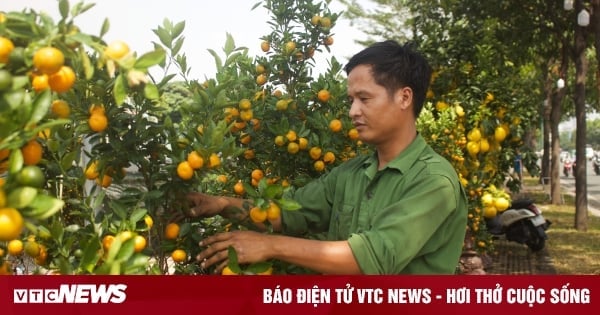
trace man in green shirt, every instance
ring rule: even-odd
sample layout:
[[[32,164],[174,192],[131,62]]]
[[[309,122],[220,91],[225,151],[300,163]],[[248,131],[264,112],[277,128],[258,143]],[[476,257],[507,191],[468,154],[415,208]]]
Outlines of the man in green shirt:
[[[348,93],[351,104],[349,114],[361,140],[374,146],[375,154],[350,160],[296,191],[293,198],[304,207],[298,211],[283,211],[281,219],[271,221],[274,230],[284,234],[267,234],[248,231],[237,231],[214,235],[203,240],[201,245],[208,247],[196,257],[204,268],[214,264],[221,270],[227,263],[227,250],[230,245],[235,249],[240,263],[248,263],[277,259],[325,274],[452,274],[456,270],[464,241],[467,219],[467,200],[456,173],[450,163],[431,149],[417,131],[416,120],[422,108],[429,82],[431,70],[425,59],[408,46],[402,46],[392,40],[373,44],[352,57],[344,69],[348,75]],[[193,192],[187,196],[194,206],[190,211],[192,215],[207,216],[219,214],[227,216],[230,208],[241,209],[244,201],[238,198],[211,196]],[[324,240],[309,239],[313,234],[325,234]]]

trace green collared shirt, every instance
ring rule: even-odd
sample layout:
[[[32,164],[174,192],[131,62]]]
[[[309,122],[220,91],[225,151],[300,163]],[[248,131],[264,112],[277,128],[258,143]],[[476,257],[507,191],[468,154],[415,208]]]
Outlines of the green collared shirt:
[[[326,240],[347,240],[362,272],[366,274],[454,274],[462,249],[467,223],[467,199],[456,172],[449,162],[437,154],[419,134],[411,145],[381,170],[377,170],[378,166],[376,155],[361,156],[350,160],[296,191],[293,198],[304,207],[297,211],[283,211],[282,218],[284,234],[308,237],[319,235]]]

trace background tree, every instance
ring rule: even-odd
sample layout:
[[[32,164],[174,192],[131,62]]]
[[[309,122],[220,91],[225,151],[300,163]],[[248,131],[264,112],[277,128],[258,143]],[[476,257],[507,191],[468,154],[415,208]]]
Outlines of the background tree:
[[[562,1],[523,1],[516,3],[512,1],[489,2],[471,1],[450,2],[424,1],[420,2],[373,0],[376,9],[366,10],[354,1],[346,1],[350,18],[358,19],[369,25],[373,31],[364,30],[374,38],[384,36],[401,39],[408,38],[419,43],[422,50],[426,51],[433,63],[453,70],[451,79],[443,84],[461,98],[468,98],[475,91],[493,91],[496,98],[508,105],[508,112],[536,124],[523,124],[527,149],[539,147],[533,140],[539,125],[543,126],[543,150],[541,178],[551,178],[552,203],[561,203],[559,169],[560,137],[557,126],[565,117],[564,113],[573,113],[574,104],[585,101],[591,104],[597,104],[595,94],[586,95],[581,92],[586,90],[582,84],[576,91],[571,87],[571,82],[584,82],[585,72],[576,81],[570,67],[576,59],[573,26],[576,12],[565,12]],[[389,20],[380,19],[379,12],[393,12],[401,6],[409,14],[397,14]],[[461,80],[467,62],[477,75],[466,80]],[[469,102],[462,103],[471,116],[479,111]],[[556,81],[561,78],[566,81],[566,88],[557,88]],[[577,138],[583,141],[585,127]],[[579,205],[576,217],[585,211]],[[536,167],[525,161],[530,171]],[[578,219],[576,225],[581,227],[584,220]],[[573,95],[578,97],[567,100],[566,95]],[[585,186],[585,180],[579,180],[580,186]],[[394,33],[394,29],[402,30]]]

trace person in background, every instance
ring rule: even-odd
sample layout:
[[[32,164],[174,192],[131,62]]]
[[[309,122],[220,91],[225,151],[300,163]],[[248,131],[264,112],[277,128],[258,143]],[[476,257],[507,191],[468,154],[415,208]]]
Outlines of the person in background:
[[[523,172],[523,165],[522,156],[519,150],[517,149],[515,153],[514,160],[514,171],[518,178],[520,183],[522,182]]]
[[[374,154],[359,156],[347,161],[292,193],[292,198],[303,206],[299,211],[283,211],[280,218],[270,221],[275,234],[252,231],[232,231],[209,236],[199,243],[204,248],[196,257],[202,267],[216,266],[215,272],[222,270],[228,264],[227,253],[230,246],[235,249],[239,263],[252,263],[274,259],[287,262],[323,274],[454,274],[462,251],[467,221],[467,199],[456,172],[449,162],[431,148],[417,130],[416,121],[422,109],[432,70],[424,57],[409,46],[389,40],[371,45],[353,56],[345,66],[350,106],[349,114],[361,140],[375,147]],[[243,220],[247,219],[251,201],[232,197],[216,196],[195,192],[186,195],[190,203],[189,215],[206,217],[216,215]],[[315,235],[325,235],[324,239],[310,239]]]

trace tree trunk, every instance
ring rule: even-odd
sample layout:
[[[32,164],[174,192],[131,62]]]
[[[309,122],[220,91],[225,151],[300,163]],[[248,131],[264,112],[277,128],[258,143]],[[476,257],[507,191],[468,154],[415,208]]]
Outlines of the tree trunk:
[[[560,181],[560,139],[558,127],[560,123],[562,114],[562,101],[565,96],[567,88],[565,86],[564,88],[558,89],[552,94],[551,102],[550,115],[551,143],[551,166],[550,170],[551,184],[551,204],[562,204],[563,202]],[[569,63],[568,43],[564,39],[561,43],[561,57],[559,74],[560,78],[565,79],[568,71]],[[569,81],[565,80],[565,84]]]
[[[543,133],[543,146],[542,169],[542,173],[541,178],[551,178],[550,157],[550,140],[551,136],[550,121],[550,113],[551,105],[550,107],[552,96],[550,96],[546,102],[544,110]]]
[[[547,76],[546,82],[544,87],[546,98],[543,103],[541,111],[542,123],[542,153],[541,162],[540,179],[540,183],[545,185],[551,177],[550,172],[550,115],[552,106],[553,90],[553,84],[554,86],[553,78],[550,72]]]

